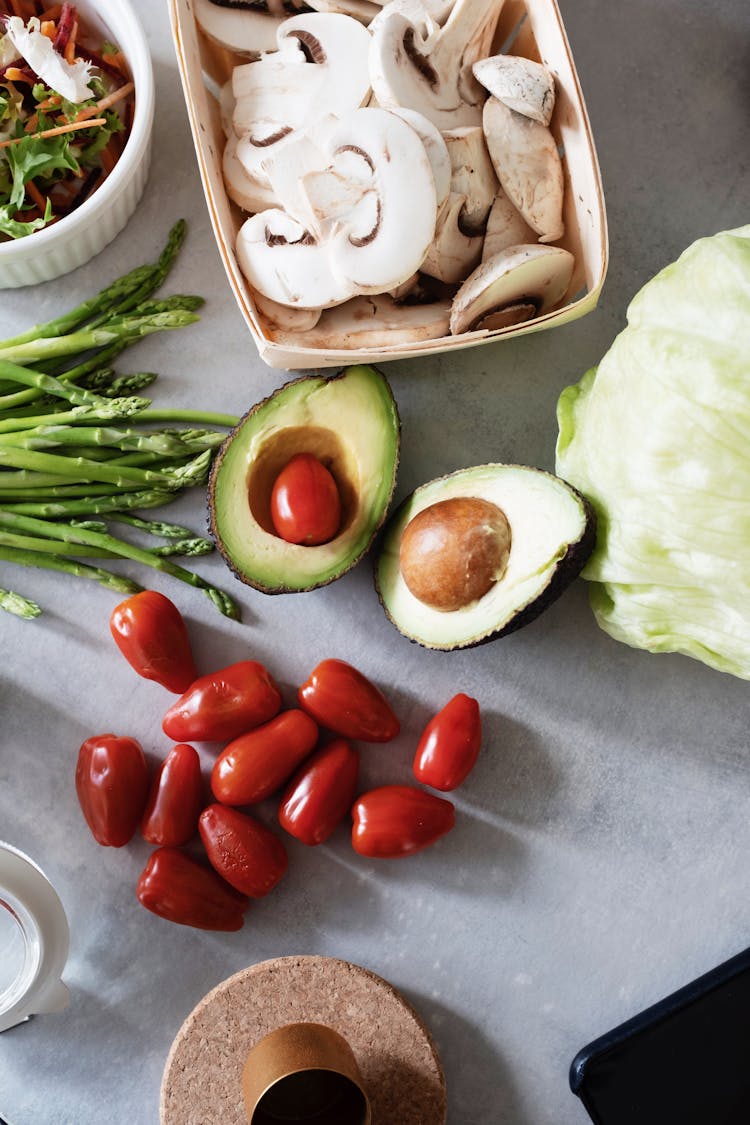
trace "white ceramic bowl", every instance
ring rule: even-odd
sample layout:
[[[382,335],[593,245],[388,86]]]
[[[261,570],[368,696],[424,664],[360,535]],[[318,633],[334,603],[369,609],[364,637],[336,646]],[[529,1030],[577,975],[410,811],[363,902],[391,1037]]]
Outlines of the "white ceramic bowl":
[[[21,239],[0,242],[0,289],[37,284],[70,272],[100,252],[124,227],[136,208],[144,189],[149,169],[154,105],[154,79],[147,39],[139,21],[128,0],[75,0],[88,25],[99,28],[120,47],[128,61],[135,86],[135,110],[132,128],[124,150],[111,173],[104,182],[78,209],[56,223]]]

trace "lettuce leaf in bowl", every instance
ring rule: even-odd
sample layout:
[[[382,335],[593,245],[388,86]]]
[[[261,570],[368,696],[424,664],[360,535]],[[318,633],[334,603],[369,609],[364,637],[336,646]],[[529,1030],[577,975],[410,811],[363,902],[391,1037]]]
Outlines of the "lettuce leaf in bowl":
[[[591,582],[591,603],[599,625],[618,640],[650,651],[681,651],[719,669],[750,680],[750,226],[699,240],[643,287],[628,309],[628,323],[597,368],[586,373],[578,384],[564,389],[558,404],[557,473],[584,493],[594,505],[598,519],[597,545],[582,575]]]

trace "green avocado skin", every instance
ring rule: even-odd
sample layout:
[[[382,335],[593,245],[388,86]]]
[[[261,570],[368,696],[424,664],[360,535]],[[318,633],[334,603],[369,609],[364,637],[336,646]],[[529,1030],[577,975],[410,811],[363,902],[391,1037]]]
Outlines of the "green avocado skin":
[[[538,479],[548,478],[565,487],[568,494],[576,499],[583,516],[580,533],[568,543],[565,554],[558,560],[538,595],[522,606],[508,619],[493,629],[491,620],[487,620],[481,634],[455,641],[450,635],[447,622],[445,638],[440,642],[428,642],[409,631],[409,623],[397,620],[389,607],[388,591],[383,589],[380,552],[415,494],[408,496],[390,518],[379,539],[378,555],[374,568],[374,582],[380,604],[389,620],[410,642],[435,651],[454,651],[477,647],[512,634],[535,620],[558,599],[579,575],[593,551],[596,543],[596,513],[590,501],[570,484],[549,473],[520,466],[502,465],[497,468],[508,469],[519,468],[526,472],[533,472]],[[451,482],[458,476],[472,473],[473,468],[449,474],[429,484],[434,485],[442,481]]]
[[[249,409],[224,441],[214,460],[208,483],[208,522],[211,535],[227,566],[241,582],[267,594],[302,593],[331,583],[357,564],[370,547],[387,514],[395,487],[400,447],[400,421],[396,403],[386,378],[375,366],[359,365],[342,369],[333,376],[311,375],[291,380]],[[346,459],[360,467],[362,479],[350,490],[353,497],[346,526],[330,543],[311,547],[288,543],[262,526],[251,511],[248,486],[259,453],[296,430],[303,437],[304,432],[327,435],[332,447],[343,449]],[[288,456],[314,448],[289,449]]]

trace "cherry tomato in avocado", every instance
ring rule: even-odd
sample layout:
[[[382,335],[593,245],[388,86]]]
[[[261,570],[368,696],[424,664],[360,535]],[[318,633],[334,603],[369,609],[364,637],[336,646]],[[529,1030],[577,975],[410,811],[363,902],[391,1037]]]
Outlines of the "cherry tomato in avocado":
[[[75,778],[76,791],[83,814],[94,837],[103,846],[122,847],[131,839],[140,821],[149,791],[149,770],[142,748],[136,740],[109,733],[88,738],[81,746],[78,755]]]
[[[282,712],[267,723],[233,740],[216,759],[212,772],[211,785],[215,797],[226,805],[239,805],[252,804],[263,800],[282,786],[301,762],[315,747],[319,733],[317,725],[304,711],[294,709]]]
[[[136,895],[140,903],[153,913],[169,921],[205,930],[234,931],[242,928],[249,898],[235,890],[214,871],[176,848],[162,847],[152,853],[137,883]]]
[[[375,685],[350,664],[338,659],[328,659],[321,662],[313,671],[308,679],[299,689],[298,696],[301,706],[321,725],[346,738],[372,742],[387,742],[396,737],[400,729],[399,722],[386,698]]]
[[[267,721],[279,712],[282,697],[266,668],[258,662],[249,660],[239,662],[197,679],[166,713],[162,725],[167,736],[178,742],[209,741],[227,741]]]
[[[197,831],[199,815],[203,806],[202,780],[199,755],[191,745],[179,744],[172,748],[162,763],[153,779],[148,799],[141,823],[141,833],[144,839],[155,845],[179,846],[187,843]]]
[[[272,489],[270,505],[272,523],[278,536],[289,543],[312,546],[329,542],[337,533],[341,517],[341,503],[337,485],[333,476],[320,460],[310,453],[300,453],[291,458],[276,478]]]
[[[477,700],[459,692],[427,724],[418,743],[413,765],[414,776],[420,782],[442,791],[451,791],[463,782],[475,765],[481,747],[481,719]]]
[[[351,842],[356,852],[364,856],[380,858],[398,858],[424,849],[452,829],[456,820],[453,803],[414,787],[399,785],[390,785],[371,790],[360,797],[352,808],[353,825]]]
[[[110,627],[113,638],[124,657],[140,676],[155,681],[176,694],[185,692],[197,676],[186,625],[177,607],[165,596],[155,590],[144,590],[117,605],[110,616]]]
[[[202,811],[199,821],[199,831],[210,862],[219,875],[240,892],[253,898],[262,897],[271,891],[283,876],[288,866],[288,857],[282,841],[260,822],[238,810],[219,804],[212,804]]]
[[[280,825],[290,834],[309,846],[317,845],[328,839],[349,810],[355,795],[359,766],[359,754],[346,740],[338,739],[319,750],[304,763],[293,777],[283,795],[278,815]]]

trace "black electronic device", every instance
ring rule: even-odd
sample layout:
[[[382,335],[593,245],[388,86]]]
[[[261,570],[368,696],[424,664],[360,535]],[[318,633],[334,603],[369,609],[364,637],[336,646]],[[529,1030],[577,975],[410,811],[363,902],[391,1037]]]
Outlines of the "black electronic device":
[[[570,1086],[597,1125],[750,1125],[750,949],[744,951],[586,1046],[574,1059],[570,1071]]]

